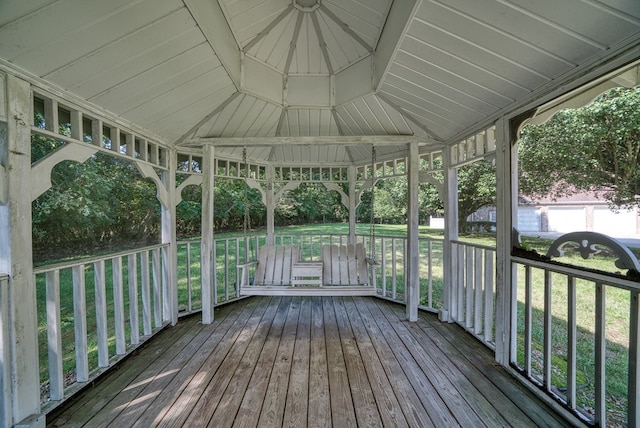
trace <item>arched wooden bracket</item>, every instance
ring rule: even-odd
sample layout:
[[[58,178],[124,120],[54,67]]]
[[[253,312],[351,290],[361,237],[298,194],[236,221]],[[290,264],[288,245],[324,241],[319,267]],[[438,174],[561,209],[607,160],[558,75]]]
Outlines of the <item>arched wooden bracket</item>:
[[[331,191],[335,191],[338,192],[341,197],[341,202],[345,207],[349,207],[349,197],[337,183],[331,182],[322,182],[325,188],[326,188]]]
[[[156,185],[156,194],[157,198],[164,207],[167,208],[169,207],[169,193],[165,185],[162,181],[155,169],[151,165],[141,162],[134,162],[137,168],[141,175],[154,181]]]
[[[563,247],[569,243],[576,243],[580,246],[578,249],[583,259],[589,259],[601,251],[596,248],[596,245],[602,245],[610,249],[618,258],[615,262],[615,266],[620,269],[630,269],[640,272],[640,264],[634,254],[630,251],[628,247],[617,240],[601,233],[585,231],[567,233],[556,239],[551,245],[547,253],[547,257],[560,257],[564,254]]]
[[[266,193],[264,189],[258,180],[251,178],[245,178],[244,180],[248,187],[258,190],[260,192],[261,196],[262,203],[266,206],[267,205],[266,198]]]
[[[182,192],[187,186],[192,185],[198,186],[202,184],[203,180],[202,175],[190,175],[187,179],[182,182],[176,189],[176,207],[182,200]]]
[[[97,148],[87,144],[82,144],[67,142],[64,145],[33,164],[31,168],[32,173],[31,194],[31,201],[35,200],[52,186],[51,179],[51,173],[54,167],[62,161],[69,160],[80,163],[84,162],[91,156],[97,152]]]

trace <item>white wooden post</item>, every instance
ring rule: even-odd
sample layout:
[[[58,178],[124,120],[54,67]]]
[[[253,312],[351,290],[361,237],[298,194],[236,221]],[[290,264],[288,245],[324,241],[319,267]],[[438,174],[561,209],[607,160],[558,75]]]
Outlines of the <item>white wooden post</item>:
[[[496,243],[496,331],[495,344],[496,348],[495,357],[497,362],[504,365],[508,365],[512,346],[511,331],[513,319],[515,312],[513,308],[512,272],[513,268],[510,259],[510,253],[513,245],[512,238],[512,233],[514,221],[517,217],[517,154],[510,141],[510,128],[509,121],[503,118],[496,123],[496,199],[497,230]]]
[[[2,387],[2,401],[7,404],[0,406],[0,425],[7,426],[23,423],[28,426],[45,426],[45,417],[40,415],[40,393],[38,355],[36,290],[32,264],[32,218],[30,193],[31,189],[31,142],[32,106],[31,89],[29,83],[8,74],[5,79],[0,79],[0,84],[6,84],[6,100],[7,124],[4,132],[0,132],[0,163],[6,174],[1,186],[5,187],[5,202],[0,204],[0,271],[9,274],[9,293],[2,298],[8,298],[8,325],[4,324],[5,314],[1,314],[3,334],[9,349],[0,349],[0,373],[10,373],[10,380],[6,378]]]
[[[213,248],[214,244],[213,235],[214,209],[214,174],[215,168],[214,147],[205,144],[203,156],[202,210],[201,223],[201,282],[202,304],[202,320],[203,324],[209,324],[213,322],[214,318],[214,300],[213,277],[215,274],[215,269],[213,255]]]
[[[162,239],[162,244],[168,244],[170,245],[162,250],[163,304],[163,321],[176,325],[178,318],[177,274],[177,249],[176,226],[176,180],[177,156],[175,150],[167,150],[167,163],[168,169],[162,172],[161,180],[167,191],[167,200],[163,203],[161,200],[161,217]]]
[[[356,245],[356,212],[359,201],[356,200],[356,185],[357,173],[355,165],[350,165],[348,168],[348,184],[349,204],[348,208],[349,216],[349,230],[348,243],[352,245]]]
[[[418,321],[418,307],[420,295],[419,260],[418,229],[419,217],[418,204],[419,182],[419,148],[417,142],[412,142],[408,144],[409,148],[408,165],[408,200],[407,225],[408,247],[408,263],[406,287],[407,291],[406,308],[407,319],[412,322]]]
[[[266,169],[267,188],[265,196],[266,204],[266,215],[267,217],[266,222],[267,230],[266,245],[275,245],[275,222],[274,217],[276,201],[274,195],[274,185],[275,169],[273,165],[269,164]]]
[[[440,320],[449,322],[454,321],[451,316],[451,312],[455,307],[457,301],[453,293],[456,286],[453,280],[456,276],[457,266],[453,266],[453,246],[452,241],[458,239],[458,186],[457,173],[456,169],[451,167],[451,148],[444,148],[443,153],[444,185],[444,209],[445,221],[443,251],[444,276],[443,281],[443,303],[444,307],[440,310],[439,316]]]

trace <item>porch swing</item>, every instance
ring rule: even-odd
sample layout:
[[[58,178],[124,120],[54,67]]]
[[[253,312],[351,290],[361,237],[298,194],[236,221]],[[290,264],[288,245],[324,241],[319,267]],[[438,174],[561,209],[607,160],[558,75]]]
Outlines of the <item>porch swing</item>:
[[[297,245],[265,245],[260,248],[257,259],[237,265],[238,290],[240,295],[279,295],[302,296],[350,296],[373,295],[377,294],[376,268],[378,264],[375,260],[375,227],[373,214],[374,192],[375,180],[373,174],[375,166],[375,147],[372,147],[372,187],[370,237],[370,257],[366,256],[364,242],[346,245],[322,244],[321,261],[307,261],[301,259],[301,248]],[[250,221],[248,202],[248,188],[245,189],[244,233],[246,237],[249,229]],[[246,148],[243,152],[243,160],[246,166]],[[247,179],[247,173],[245,168],[245,184]],[[250,277],[251,268],[254,274]]]

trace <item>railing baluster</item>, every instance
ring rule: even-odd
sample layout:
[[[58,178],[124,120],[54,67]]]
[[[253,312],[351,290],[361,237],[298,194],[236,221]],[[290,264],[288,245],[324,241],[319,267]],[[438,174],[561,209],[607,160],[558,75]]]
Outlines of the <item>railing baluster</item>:
[[[483,260],[487,257],[486,250],[479,248],[475,248],[475,262],[474,271],[475,275],[474,284],[474,289],[475,293],[474,298],[474,334],[479,335],[482,331],[483,326],[482,319],[483,309],[482,307],[483,301],[482,297],[483,293],[483,284],[482,280],[483,278],[482,274],[483,264]]]
[[[465,295],[464,292],[466,284],[465,283],[465,269],[466,265],[465,258],[465,245],[458,245],[458,277],[454,288],[456,289],[457,303],[456,307],[457,315],[457,321],[460,323],[464,322],[465,316],[464,299]]]
[[[628,419],[627,424],[631,427],[637,427],[640,423],[640,405],[638,402],[640,398],[640,352],[639,348],[640,344],[640,290],[635,290],[630,292],[630,321],[629,354],[628,394]]]
[[[186,245],[186,259],[187,267],[186,265],[187,285],[187,293],[188,303],[187,301],[188,312],[191,313],[193,309],[192,304],[192,286],[191,263],[191,244],[189,241]]]
[[[428,239],[427,244],[427,284],[428,294],[427,298],[429,308],[434,308],[433,301],[433,254],[432,241]]]
[[[392,237],[392,267],[391,265],[392,273],[392,297],[393,299],[397,299],[397,266],[396,257],[397,259],[396,252],[397,251],[396,244],[396,239]]]
[[[116,352],[118,355],[122,355],[126,353],[126,345],[124,319],[124,304],[122,272],[122,261],[120,256],[119,256],[112,259],[113,292],[114,300],[114,313],[115,325],[116,347]]]
[[[224,281],[225,301],[229,301],[229,260],[228,256],[229,252],[229,240],[225,238],[225,253],[224,258],[225,256],[224,277]]]
[[[493,341],[493,330],[494,322],[493,318],[494,308],[494,263],[495,251],[488,251],[485,257],[485,264],[484,273],[485,277],[484,282],[485,286],[484,291],[484,339],[485,343],[489,343]]]
[[[154,324],[157,329],[163,326],[162,316],[162,282],[161,277],[160,254],[159,249],[152,249],[152,269],[153,291],[154,299],[153,303],[154,311]]]
[[[141,279],[142,298],[143,316],[143,334],[147,336],[152,334],[151,313],[150,279],[150,275],[149,266],[150,260],[148,251],[144,251],[140,253]]]
[[[95,298],[97,342],[98,348],[98,367],[108,367],[109,362],[107,311],[106,281],[105,276],[105,264],[104,260],[94,261],[94,280]]]
[[[130,341],[133,346],[139,344],[139,317],[138,298],[137,275],[137,260],[134,254],[130,254],[127,261],[128,265],[128,282],[129,304]]]
[[[450,317],[453,321],[457,321],[458,317],[458,298],[457,300],[458,285],[457,285],[460,280],[460,269],[459,250],[458,252],[459,245],[456,243],[451,243],[451,263],[450,272],[447,272],[451,277],[449,295],[446,304],[450,305],[449,310]]]
[[[466,277],[465,286],[465,314],[464,323],[465,329],[470,330],[473,322],[473,307],[474,287],[478,285],[474,283],[474,252],[472,246],[466,246],[466,266],[465,279]]]
[[[577,331],[576,296],[576,277],[569,275],[567,278],[567,291],[568,295],[567,304],[567,342],[567,393],[566,398],[568,406],[572,409],[576,409],[576,364],[577,356],[576,352],[577,346]]]
[[[606,307],[606,288],[601,282],[596,282],[596,292],[595,337],[595,421],[596,426],[606,426],[606,379],[605,375],[606,353],[606,336],[605,325],[606,319],[605,315]]]
[[[76,358],[76,380],[79,382],[85,382],[89,380],[88,350],[87,343],[86,306],[84,267],[84,263],[76,266],[72,267],[73,295],[74,311],[75,354]]]
[[[217,269],[217,244],[218,243],[214,242],[212,250],[213,256],[212,254],[213,259],[212,266],[212,272],[213,278],[212,283],[213,291],[212,289],[213,295],[214,305],[219,303],[219,299],[218,292]]]
[[[10,336],[10,314],[11,306],[9,296],[10,291],[9,286],[9,275],[0,272],[0,360],[4,362],[0,366],[0,389],[3,391],[11,391],[11,371],[10,364],[4,363],[10,360],[11,339]],[[2,400],[0,403],[0,422],[6,421],[10,421],[11,409],[11,400]]]
[[[379,257],[381,265],[381,279],[382,279],[381,283],[382,295],[386,297],[388,296],[387,289],[387,282],[386,278],[387,274],[386,257],[387,248],[386,250],[386,239],[381,238],[381,253]]]
[[[524,328],[524,364],[527,377],[531,377],[532,373],[532,294],[532,277],[531,266],[526,265],[525,268],[525,299]]]
[[[59,270],[54,270],[46,273],[46,303],[47,325],[48,359],[49,366],[50,398],[53,401],[58,401],[64,399],[64,386],[63,359],[61,335],[60,302],[60,293]]]
[[[544,334],[543,357],[543,377],[545,388],[550,393],[552,386],[552,315],[551,307],[552,303],[552,280],[551,271],[545,268],[544,275]]]

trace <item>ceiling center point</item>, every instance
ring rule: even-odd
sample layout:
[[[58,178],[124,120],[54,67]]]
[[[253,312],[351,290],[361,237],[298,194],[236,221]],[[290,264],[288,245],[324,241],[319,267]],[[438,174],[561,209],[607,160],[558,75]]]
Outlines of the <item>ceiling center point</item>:
[[[293,5],[304,11],[310,11],[314,10],[319,6],[320,0],[293,0]]]

